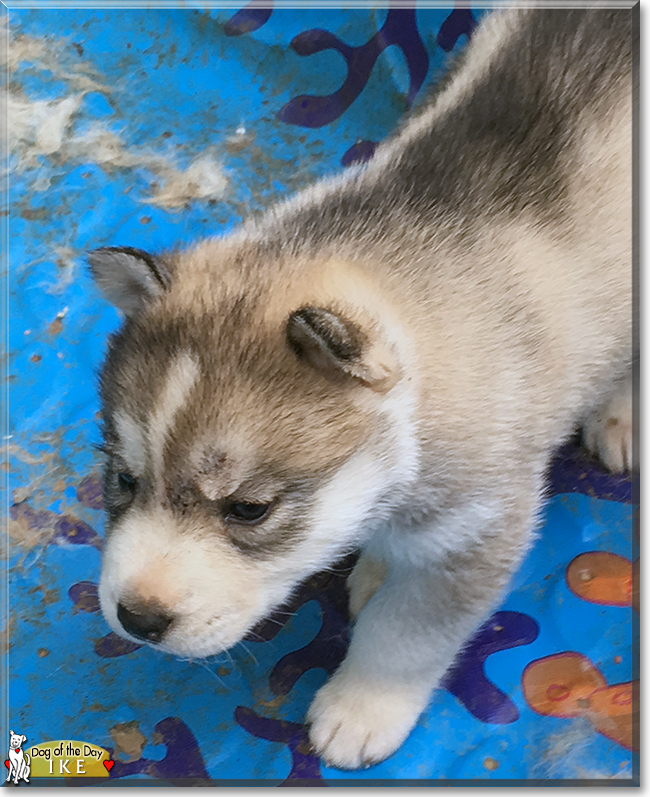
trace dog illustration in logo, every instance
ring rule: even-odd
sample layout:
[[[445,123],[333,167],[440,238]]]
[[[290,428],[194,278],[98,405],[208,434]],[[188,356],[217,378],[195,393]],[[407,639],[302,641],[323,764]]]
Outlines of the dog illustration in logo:
[[[8,753],[8,759],[5,763],[9,770],[7,781],[13,777],[13,782],[17,785],[19,780],[23,780],[29,784],[30,766],[30,758],[22,749],[22,745],[26,740],[27,736],[16,734],[10,729],[10,745]]]

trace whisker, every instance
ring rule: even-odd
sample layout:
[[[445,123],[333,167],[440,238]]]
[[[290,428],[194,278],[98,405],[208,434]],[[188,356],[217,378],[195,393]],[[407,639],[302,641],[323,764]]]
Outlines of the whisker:
[[[254,641],[258,641],[262,642],[266,641],[263,637],[256,633],[252,631],[249,631],[247,635],[250,636],[255,637]],[[246,652],[250,655],[253,655],[247,650]],[[243,647],[243,645],[241,642],[240,645],[241,643]]]
[[[201,659],[191,662],[195,664],[206,670],[223,686],[227,689],[228,688],[224,682],[208,665],[205,660]]]
[[[266,618],[265,622],[271,622],[276,624],[280,626],[284,626],[284,622],[281,621],[271,617],[267,617],[269,618]],[[248,632],[251,633],[255,633],[253,632]]]
[[[50,678],[50,677],[61,669],[64,665],[63,662],[62,664],[50,673],[46,678]]]
[[[243,642],[238,643],[240,644],[248,655],[252,658],[256,665],[257,666],[260,664],[252,652],[245,646]]]
[[[230,650],[225,650],[224,652],[228,658],[230,664],[233,670],[239,673],[240,672],[237,666],[237,662],[236,661],[233,657],[230,652]]]

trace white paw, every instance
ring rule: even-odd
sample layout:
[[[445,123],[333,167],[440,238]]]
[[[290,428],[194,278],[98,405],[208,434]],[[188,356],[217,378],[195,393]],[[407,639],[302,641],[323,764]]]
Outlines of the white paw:
[[[361,556],[354,569],[348,578],[346,584],[349,594],[349,610],[351,618],[356,619],[366,604],[383,583],[387,573],[386,565],[378,560],[372,558],[364,552]]]
[[[583,428],[584,441],[585,445],[593,454],[597,455],[603,464],[612,472],[622,472],[631,470],[633,466],[632,451],[632,395],[631,388],[622,390],[613,397],[608,404],[588,417]]]
[[[361,677],[340,672],[336,674],[317,693],[307,715],[307,721],[310,725],[310,741],[316,752],[328,765],[344,769],[357,769],[384,760],[400,747],[416,723],[428,700],[428,690],[396,688],[389,684],[371,686]]]

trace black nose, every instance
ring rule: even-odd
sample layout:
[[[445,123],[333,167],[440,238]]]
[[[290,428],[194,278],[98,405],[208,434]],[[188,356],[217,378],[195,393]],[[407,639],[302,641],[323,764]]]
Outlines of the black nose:
[[[163,635],[173,619],[160,611],[159,607],[148,606],[144,604],[128,609],[121,603],[117,605],[117,618],[127,632],[132,636],[147,642],[156,643],[160,642]]]

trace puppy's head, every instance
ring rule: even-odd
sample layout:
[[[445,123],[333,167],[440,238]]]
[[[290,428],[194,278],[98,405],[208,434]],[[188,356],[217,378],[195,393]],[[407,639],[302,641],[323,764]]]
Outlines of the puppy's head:
[[[160,259],[134,249],[99,249],[89,255],[92,272],[103,292],[127,317],[122,329],[111,339],[101,378],[105,453],[104,492],[108,523],[100,590],[102,610],[114,631],[183,657],[202,657],[230,647],[291,592],[293,587],[355,544],[404,474],[403,441],[393,440],[394,393],[400,381],[399,349],[368,310],[337,294],[346,279],[300,280],[300,270],[260,268],[259,255],[212,242],[180,255]]]

